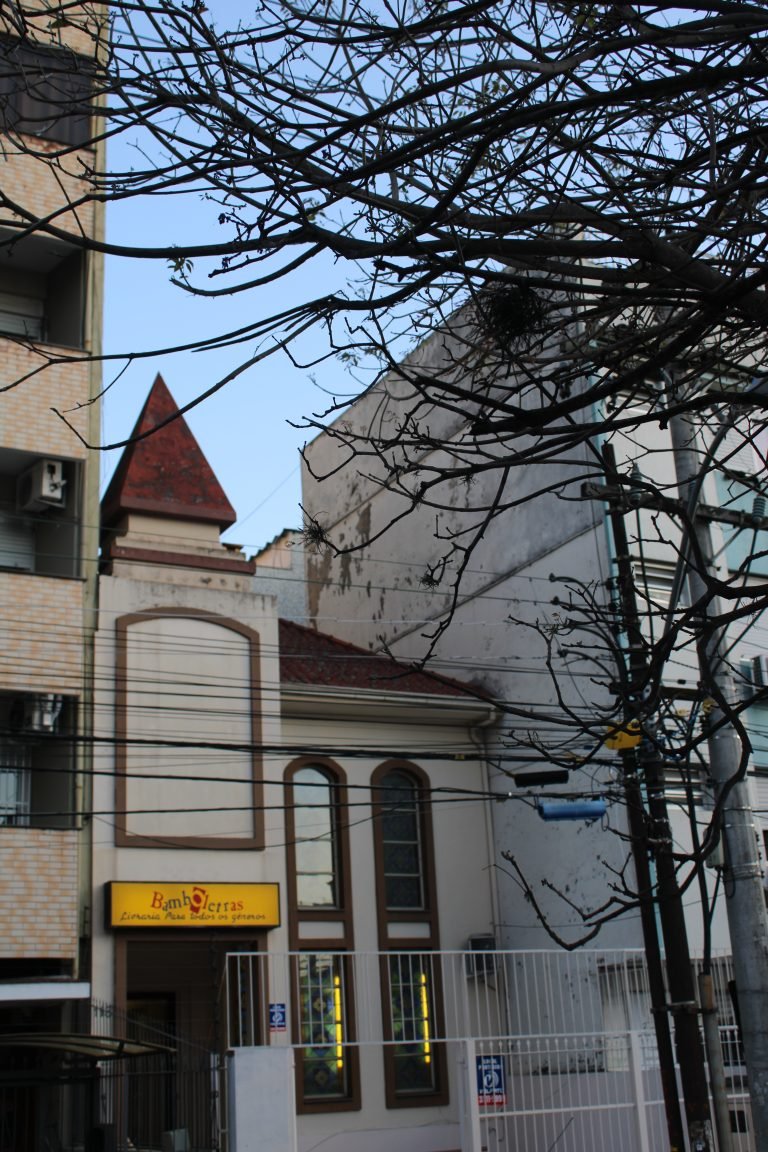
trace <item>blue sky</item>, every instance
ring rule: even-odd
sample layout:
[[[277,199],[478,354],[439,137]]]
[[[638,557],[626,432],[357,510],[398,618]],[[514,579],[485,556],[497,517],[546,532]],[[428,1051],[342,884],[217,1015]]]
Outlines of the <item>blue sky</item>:
[[[298,368],[281,352],[249,370],[187,416],[188,421],[239,516],[238,523],[226,536],[254,552],[284,528],[299,525],[300,473],[299,449],[309,435],[287,423],[327,407],[328,397],[312,381],[311,374],[330,391],[347,394],[355,385],[336,361],[314,370]],[[105,292],[105,352],[115,353],[165,347],[246,323],[260,306],[270,312],[291,300],[294,284],[276,285],[259,297],[246,293],[219,301],[194,299],[170,283],[170,271],[164,262],[111,258],[107,260]],[[103,445],[128,437],[157,371],[161,372],[179,405],[189,402],[255,350],[251,343],[238,350],[154,356],[131,364],[122,375],[123,362],[104,365],[104,384],[108,387],[103,406]],[[123,244],[183,244],[186,239],[200,244],[217,235],[217,207],[194,199],[156,198],[108,208],[108,240]],[[102,486],[108,481],[120,453],[102,453]],[[304,349],[308,358],[326,350],[320,331]],[[303,293],[325,290],[304,273],[300,287]]]

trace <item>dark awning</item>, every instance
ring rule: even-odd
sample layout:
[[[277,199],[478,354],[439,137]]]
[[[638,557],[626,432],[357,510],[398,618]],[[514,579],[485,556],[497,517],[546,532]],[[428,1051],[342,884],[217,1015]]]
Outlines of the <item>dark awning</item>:
[[[13,1047],[42,1048],[67,1054],[79,1055],[94,1060],[114,1059],[172,1053],[174,1049],[168,1046],[121,1038],[81,1033],[32,1033],[0,1034],[0,1047]]]

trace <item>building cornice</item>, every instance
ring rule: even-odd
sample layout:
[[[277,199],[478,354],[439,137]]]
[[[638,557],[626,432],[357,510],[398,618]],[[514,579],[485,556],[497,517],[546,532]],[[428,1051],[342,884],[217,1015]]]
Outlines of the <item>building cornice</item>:
[[[314,718],[374,718],[393,722],[407,713],[409,720],[416,718],[426,723],[433,722],[456,727],[487,726],[501,714],[491,701],[468,697],[325,686],[283,683],[280,688],[282,715],[287,716]]]

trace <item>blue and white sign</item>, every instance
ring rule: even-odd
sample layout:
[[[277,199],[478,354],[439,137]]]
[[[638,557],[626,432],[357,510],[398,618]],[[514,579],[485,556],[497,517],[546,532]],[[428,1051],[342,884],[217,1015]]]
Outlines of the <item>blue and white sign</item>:
[[[286,1031],[286,1004],[274,1002],[269,1004],[269,1029],[270,1033],[278,1033]]]
[[[481,1107],[494,1106],[498,1107],[506,1105],[506,1088],[504,1060],[502,1055],[483,1055],[476,1057],[476,1067],[478,1102]]]

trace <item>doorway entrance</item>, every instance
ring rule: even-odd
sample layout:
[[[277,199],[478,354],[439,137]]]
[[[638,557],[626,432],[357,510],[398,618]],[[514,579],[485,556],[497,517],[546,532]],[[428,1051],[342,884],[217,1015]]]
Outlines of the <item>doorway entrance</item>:
[[[128,1038],[169,1048],[164,1069],[148,1081],[138,1060],[135,1064],[135,1084],[127,1083],[124,1110],[126,1136],[136,1148],[169,1148],[178,1152],[211,1152],[218,1149],[225,1103],[222,1069],[231,1007],[225,1002],[227,952],[260,950],[264,940],[221,932],[201,937],[200,933],[176,933],[116,938],[116,987],[119,1011],[123,1014]]]

